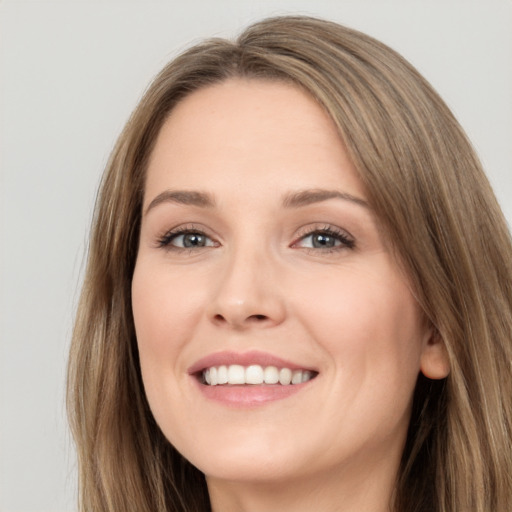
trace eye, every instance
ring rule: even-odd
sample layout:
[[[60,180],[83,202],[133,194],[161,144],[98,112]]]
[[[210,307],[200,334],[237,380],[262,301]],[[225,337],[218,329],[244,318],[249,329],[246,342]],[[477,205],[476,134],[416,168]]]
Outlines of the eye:
[[[304,235],[296,242],[292,245],[295,247],[306,248],[306,249],[330,251],[334,250],[351,249],[355,248],[355,242],[351,236],[347,233],[332,227],[327,227],[319,229],[315,229]]]
[[[214,247],[218,245],[215,242],[203,232],[197,230],[183,229],[176,229],[178,230],[173,230],[165,234],[158,242],[159,247],[165,247],[171,249],[198,249],[206,247]]]

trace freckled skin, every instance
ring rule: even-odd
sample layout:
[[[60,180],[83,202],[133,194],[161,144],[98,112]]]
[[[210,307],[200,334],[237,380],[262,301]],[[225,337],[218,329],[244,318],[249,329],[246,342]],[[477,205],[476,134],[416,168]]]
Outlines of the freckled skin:
[[[159,134],[148,168],[144,207],[165,190],[202,191],[216,199],[213,207],[163,202],[148,211],[142,222],[140,244],[132,285],[133,309],[145,390],[153,413],[164,434],[184,456],[206,474],[214,510],[334,510],[343,502],[346,510],[387,511],[408,425],[413,390],[419,371],[440,378],[447,372],[439,344],[432,340],[405,277],[384,244],[371,208],[338,197],[294,208],[283,206],[283,196],[300,190],[333,189],[364,200],[364,190],[330,119],[311,97],[289,85],[256,81],[233,80],[192,93],[175,108]],[[256,349],[317,370],[320,374],[299,392],[285,399],[246,409],[227,407],[206,398],[187,370],[203,356],[225,350],[242,352]],[[208,245],[182,250],[179,239],[163,248],[159,242],[169,230],[181,227],[206,234]],[[338,242],[334,248],[313,247],[310,233],[329,226],[351,237],[353,248]]]

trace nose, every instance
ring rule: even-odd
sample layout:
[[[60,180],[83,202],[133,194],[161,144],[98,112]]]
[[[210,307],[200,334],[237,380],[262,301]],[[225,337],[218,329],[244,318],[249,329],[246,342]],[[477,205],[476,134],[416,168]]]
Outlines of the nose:
[[[286,314],[285,302],[279,280],[279,270],[269,254],[265,254],[261,251],[253,251],[247,250],[237,252],[223,262],[224,267],[219,271],[217,282],[208,313],[211,321],[219,326],[228,326],[237,330],[243,330],[253,328],[265,328],[279,325],[284,321]]]

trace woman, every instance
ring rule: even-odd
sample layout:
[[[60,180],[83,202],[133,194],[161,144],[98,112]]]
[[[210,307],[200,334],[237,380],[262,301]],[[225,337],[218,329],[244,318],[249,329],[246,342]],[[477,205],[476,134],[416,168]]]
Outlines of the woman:
[[[88,265],[71,348],[68,395],[70,419],[78,450],[81,510],[108,511],[350,510],[381,511],[505,512],[512,501],[512,369],[512,247],[506,224],[474,152],[452,114],[423,78],[395,52],[365,35],[325,21],[301,17],[267,19],[250,27],[234,42],[213,39],[188,50],[160,72],[135,111],[116,145],[101,186],[91,237]]]

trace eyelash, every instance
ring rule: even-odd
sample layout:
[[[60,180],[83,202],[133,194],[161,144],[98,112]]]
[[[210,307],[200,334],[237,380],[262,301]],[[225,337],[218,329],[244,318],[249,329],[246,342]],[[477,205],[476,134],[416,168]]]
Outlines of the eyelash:
[[[178,237],[182,235],[191,234],[196,234],[202,236],[211,240],[211,239],[203,230],[196,227],[192,225],[188,225],[173,229],[167,232],[157,240],[158,247],[163,248],[174,251],[191,251],[195,249],[193,248],[179,247],[171,245],[172,241]]]
[[[299,243],[312,236],[317,235],[323,235],[331,237],[340,242],[338,246],[322,248],[306,247],[302,249],[313,252],[330,253],[348,249],[354,249],[356,245],[354,239],[344,231],[329,225],[323,225],[305,230],[290,246],[295,248]],[[173,246],[172,243],[177,237],[188,234],[195,234],[206,238],[212,240],[202,229],[189,225],[172,229],[159,238],[157,242],[158,247],[173,251],[192,251],[196,248],[189,248]],[[218,246],[217,242],[213,241],[214,245],[198,247],[197,248],[212,247]]]
[[[321,226],[316,226],[312,228],[307,228],[304,233],[300,234],[297,239],[292,245],[292,247],[312,236],[317,235],[323,235],[334,238],[335,240],[340,242],[338,246],[322,248],[306,247],[302,249],[313,252],[320,252],[323,254],[327,253],[327,254],[348,249],[352,250],[356,247],[355,240],[345,231],[330,225],[323,225]]]

